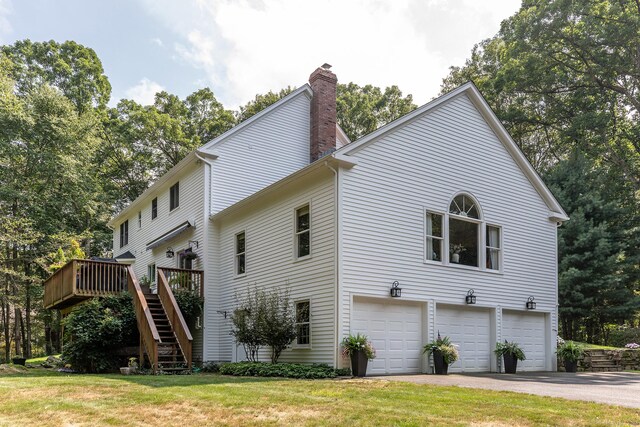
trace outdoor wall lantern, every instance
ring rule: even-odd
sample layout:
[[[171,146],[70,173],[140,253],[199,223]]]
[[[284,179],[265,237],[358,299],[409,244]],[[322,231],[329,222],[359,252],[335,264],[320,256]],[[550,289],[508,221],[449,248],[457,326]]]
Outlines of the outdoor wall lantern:
[[[466,304],[476,304],[476,296],[474,295],[474,291],[475,290],[471,289],[467,292],[466,299],[465,297]]]
[[[526,304],[526,308],[531,310],[536,309],[536,302],[533,300],[536,299],[532,296],[530,296],[527,301]]]
[[[169,258],[173,258],[175,254],[172,248],[170,247],[169,247],[166,252],[166,257]]]
[[[394,281],[392,284],[392,286],[390,289],[390,293],[391,297],[401,297],[401,294],[402,288],[399,287],[399,283],[398,281]]]

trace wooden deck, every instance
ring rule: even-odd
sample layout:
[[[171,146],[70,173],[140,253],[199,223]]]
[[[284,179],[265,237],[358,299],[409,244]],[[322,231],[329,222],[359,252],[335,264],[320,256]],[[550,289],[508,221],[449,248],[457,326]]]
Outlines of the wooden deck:
[[[117,294],[128,290],[128,278],[127,265],[118,263],[87,260],[72,260],[51,276],[44,283],[44,307],[48,309],[64,309],[70,307],[90,298]]]

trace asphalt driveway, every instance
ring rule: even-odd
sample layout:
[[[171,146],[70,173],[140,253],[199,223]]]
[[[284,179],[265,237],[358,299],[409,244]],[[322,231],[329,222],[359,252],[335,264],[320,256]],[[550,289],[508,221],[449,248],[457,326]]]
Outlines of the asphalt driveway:
[[[600,373],[584,372],[575,374],[558,372],[536,372],[534,373],[506,374],[487,373],[477,374],[421,375],[390,376],[370,377],[374,380],[389,381],[402,381],[420,384],[428,384],[518,392],[577,400],[589,401],[640,408],[640,374],[627,372],[606,372]]]

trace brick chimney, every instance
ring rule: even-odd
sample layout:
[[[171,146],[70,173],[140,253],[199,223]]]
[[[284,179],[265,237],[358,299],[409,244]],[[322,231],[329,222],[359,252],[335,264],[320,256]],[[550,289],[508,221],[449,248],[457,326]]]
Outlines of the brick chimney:
[[[313,92],[313,97],[311,103],[311,119],[310,126],[311,130],[310,141],[310,161],[312,162],[335,150],[336,146],[336,111],[337,79],[336,75],[330,71],[331,66],[325,63],[322,67],[317,68],[309,77],[309,83]]]

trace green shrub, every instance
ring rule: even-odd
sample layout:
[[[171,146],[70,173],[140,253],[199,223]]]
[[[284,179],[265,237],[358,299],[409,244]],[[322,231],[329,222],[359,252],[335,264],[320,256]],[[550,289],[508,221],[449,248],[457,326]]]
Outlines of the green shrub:
[[[640,328],[625,328],[611,331],[609,336],[608,345],[616,347],[623,347],[629,343],[640,343]]]
[[[116,354],[117,349],[128,346],[137,346],[139,342],[138,330],[131,295],[126,292],[119,295],[92,299],[76,307],[64,321],[65,331],[65,344],[62,355],[62,359],[65,364],[70,364],[74,370],[94,373],[105,372],[117,369],[122,362],[123,357]]]
[[[204,362],[201,369],[201,372],[210,373],[216,373],[220,372],[220,364],[213,362],[207,361],[209,362]]]
[[[275,364],[260,362],[238,362],[234,363],[227,363],[220,365],[220,373],[225,375],[244,376],[267,377],[281,377],[301,379],[312,379],[335,378],[337,374],[336,370],[325,364],[318,364],[308,365],[288,363],[279,363]],[[345,370],[340,370],[341,374]]]
[[[178,289],[173,291],[175,299],[186,322],[190,325],[194,323],[197,317],[201,315],[204,303],[204,299],[194,292],[187,289]]]
[[[506,354],[514,356],[517,360],[522,361],[526,359],[525,353],[521,348],[518,343],[512,342],[508,342],[506,339],[504,343],[497,342],[494,352],[498,357],[502,357]]]
[[[584,353],[584,347],[572,341],[567,341],[560,345],[557,349],[557,354],[560,359],[564,362],[577,362]]]

